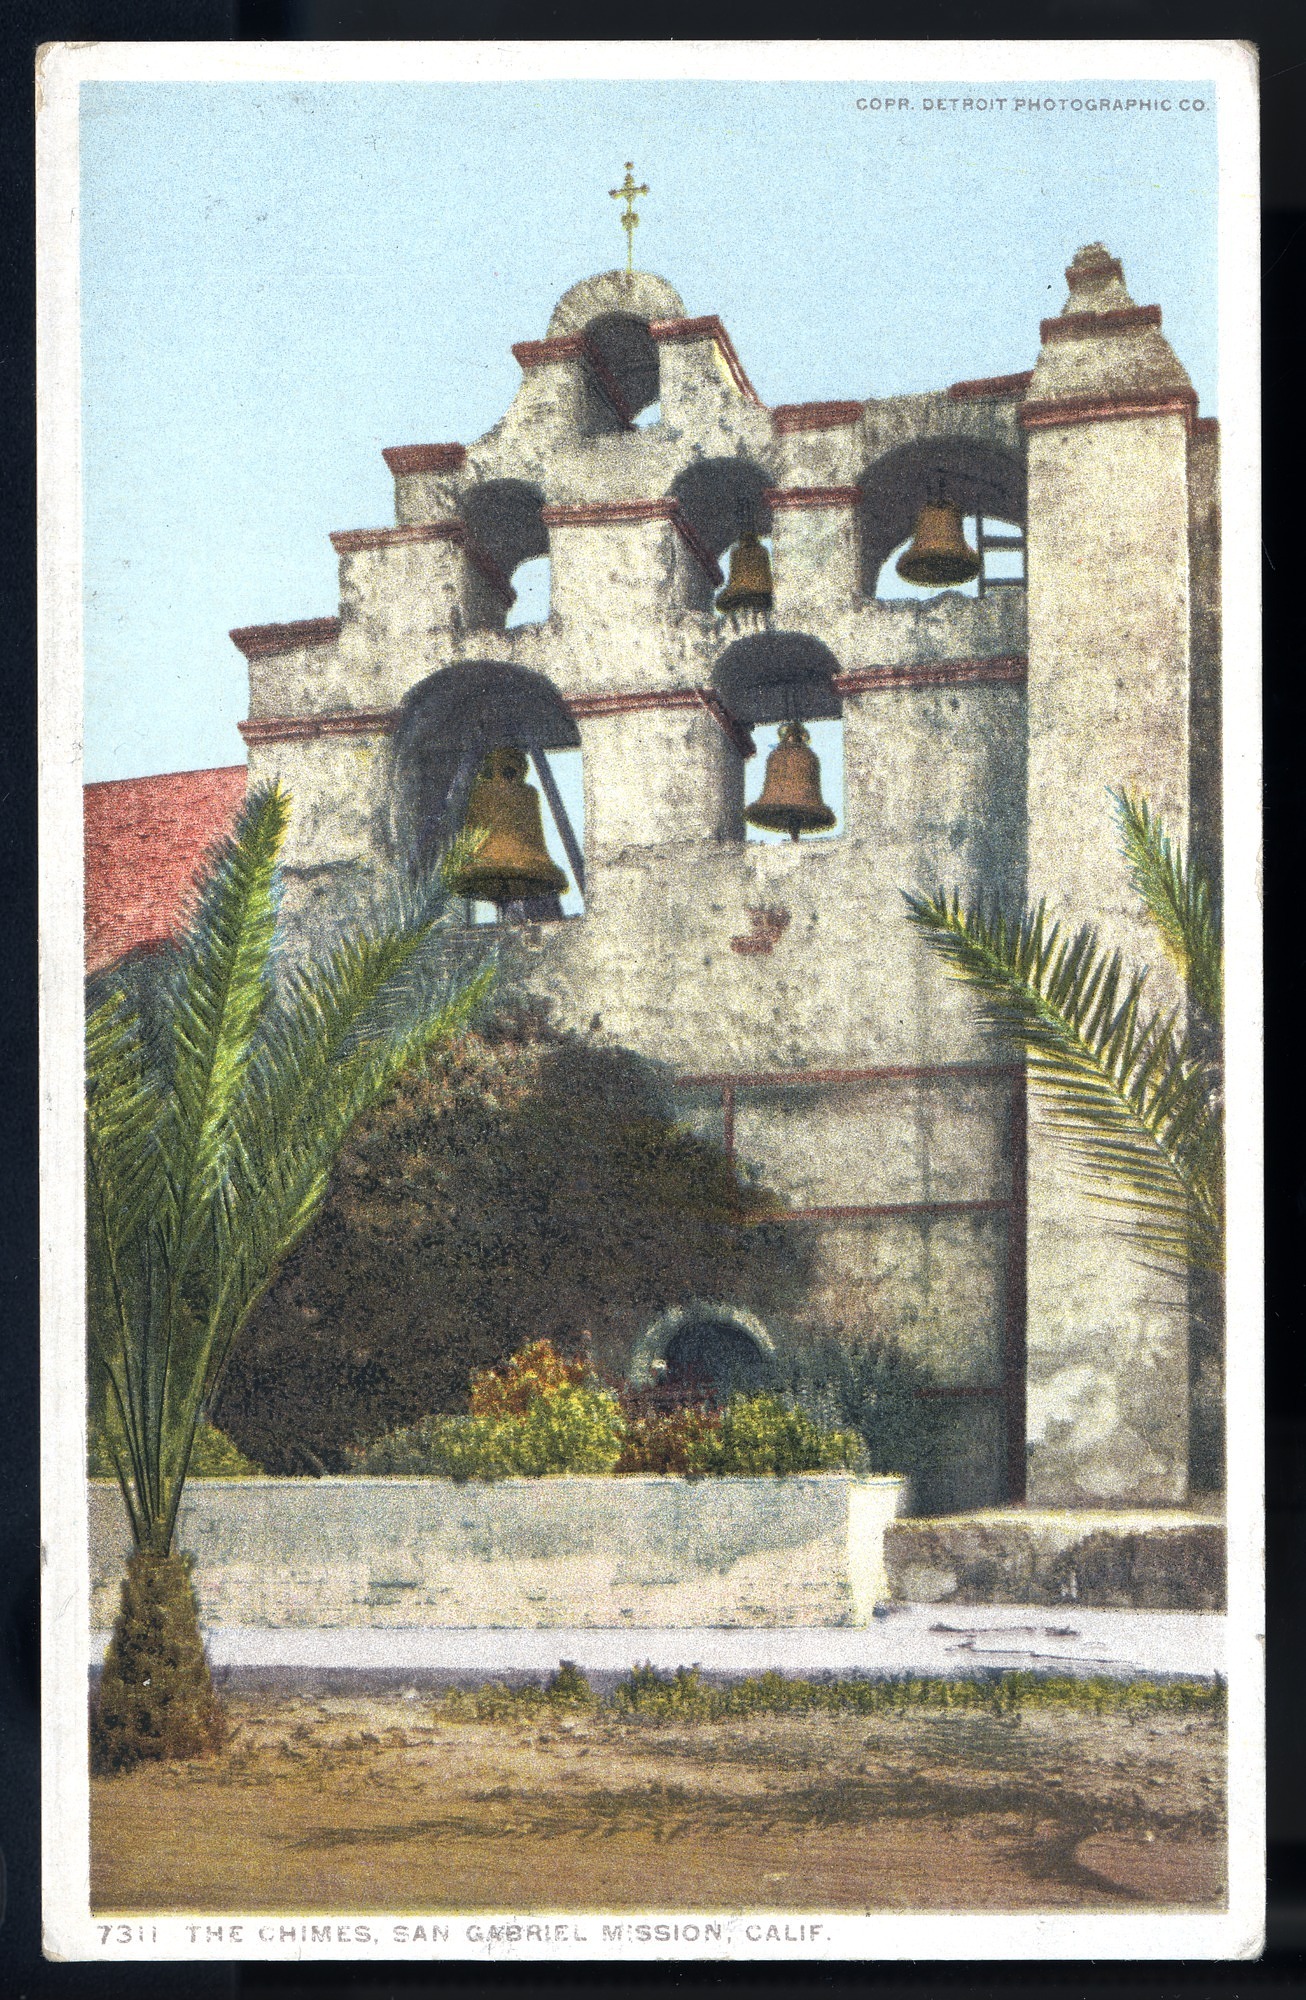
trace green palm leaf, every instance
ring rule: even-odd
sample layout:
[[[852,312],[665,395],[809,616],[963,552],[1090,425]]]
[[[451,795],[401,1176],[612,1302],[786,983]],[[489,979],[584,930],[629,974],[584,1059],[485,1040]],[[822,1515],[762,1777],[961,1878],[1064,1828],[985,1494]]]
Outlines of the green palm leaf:
[[[1134,1237],[1167,1268],[1219,1267],[1223,1253],[1222,1136],[1213,1073],[1175,1020],[1143,1011],[1143,975],[1124,978],[1119,953],[1104,952],[1091,925],[1066,938],[1056,923],[1049,924],[1044,904],[1014,920],[982,898],[967,908],[940,892],[932,896],[906,894],[909,919],[946,961],[950,971],[978,991],[985,1020],[1024,1051],[1032,1083],[1099,1200],[1126,1214]]]
[[[232,1343],[279,1265],[313,1218],[348,1130],[416,1056],[467,1022],[484,995],[493,969],[454,951],[443,918],[448,898],[441,875],[412,886],[397,909],[340,941],[322,964],[273,974],[277,863],[290,803],[276,788],[252,794],[202,889],[188,936],[132,997],[113,990],[88,1019],[88,1219],[92,1377],[102,1390],[105,1433],[139,1547],[168,1552],[198,1427]]]
[[[1172,842],[1144,799],[1122,789],[1111,793],[1133,882],[1157,928],[1167,952],[1183,978],[1191,1002],[1214,1027],[1221,1023],[1223,1012],[1223,955],[1222,928],[1216,892],[1207,875]]]

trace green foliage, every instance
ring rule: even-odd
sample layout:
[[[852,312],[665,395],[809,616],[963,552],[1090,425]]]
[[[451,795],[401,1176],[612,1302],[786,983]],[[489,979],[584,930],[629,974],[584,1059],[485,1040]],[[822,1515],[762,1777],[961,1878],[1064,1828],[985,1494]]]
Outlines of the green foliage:
[[[187,1478],[243,1478],[261,1476],[263,1468],[248,1458],[226,1434],[203,1418],[196,1429]],[[106,1479],[115,1478],[115,1462],[101,1425],[92,1421],[88,1439],[88,1477]]]
[[[825,1431],[802,1410],[771,1394],[732,1397],[723,1412],[694,1409],[632,1414],[612,1392],[596,1384],[585,1362],[564,1359],[548,1341],[535,1341],[513,1356],[501,1371],[482,1371],[473,1378],[470,1415],[433,1415],[348,1454],[349,1468],[360,1473],[444,1476],[463,1479],[648,1471],[685,1474],[768,1474],[839,1469],[861,1463],[861,1443],[855,1433]]]
[[[93,1407],[105,1412],[102,1431],[139,1548],[168,1555],[201,1418],[212,1400],[233,1342],[282,1261],[303,1235],[322,1202],[332,1164],[354,1122],[418,1055],[463,1027],[483,993],[488,975],[451,971],[438,946],[444,895],[428,883],[384,924],[343,937],[326,959],[307,969],[273,965],[278,857],[290,814],[288,797],[275,787],[252,793],[202,885],[188,933],[175,951],[161,955],[147,1004],[124,982],[92,1009],[87,1026],[88,1318]]]
[[[1126,978],[1119,953],[1103,950],[1091,925],[1065,937],[1042,903],[1013,919],[982,897],[964,910],[957,895],[933,895],[906,894],[910,920],[943,956],[950,970],[978,991],[986,1021],[1023,1048],[1033,1085],[1097,1198],[1125,1216],[1134,1238],[1166,1268],[1221,1269],[1224,1233],[1223,1123],[1218,1069],[1173,1014],[1159,1015],[1144,1008],[1145,973]],[[1208,997],[1219,1002],[1219,935],[1213,894],[1140,803],[1118,796],[1125,850],[1163,938]]]
[[[807,1236],[766,1221],[774,1203],[744,1182],[721,1151],[681,1128],[660,1071],[630,1054],[553,1032],[529,1012],[495,1018],[410,1070],[346,1144],[320,1216],[272,1286],[234,1350],[213,1415],[247,1452],[276,1473],[347,1469],[349,1450],[436,1414],[466,1411],[470,1379],[539,1338],[568,1353],[582,1327],[592,1332],[595,1366],[619,1374],[634,1333],[670,1303],[720,1294],[770,1314],[803,1293],[810,1250]]]
[[[97,1774],[128,1770],[143,1761],[198,1757],[217,1751],[226,1740],[226,1725],[206,1662],[189,1570],[183,1557],[137,1549],[130,1559],[122,1587],[120,1608],[94,1700],[91,1721],[91,1764]]]
[[[1222,926],[1214,886],[1201,869],[1188,863],[1152,814],[1147,801],[1122,789],[1112,794],[1131,879],[1158,930],[1165,948],[1183,979],[1191,1004],[1214,1026],[1223,1020],[1223,955]]]
[[[563,1474],[607,1474],[614,1470],[621,1452],[624,1425],[616,1398],[604,1390],[568,1387],[549,1397],[537,1397],[521,1413],[502,1417],[436,1415],[350,1454],[350,1469],[371,1474],[407,1474],[489,1480],[506,1477]]]
[[[1109,1678],[993,1671],[959,1679],[911,1675],[876,1678],[792,1678],[773,1671],[724,1683],[706,1682],[699,1668],[682,1666],[665,1676],[646,1662],[630,1671],[602,1705],[576,1668],[574,1705],[622,1720],[658,1724],[709,1723],[760,1716],[794,1713],[893,1716],[917,1712],[983,1712],[1010,1718],[1031,1710],[1144,1717],[1161,1713],[1207,1716],[1222,1722],[1226,1713],[1226,1689],[1223,1680],[1124,1681]],[[565,1662],[545,1689],[537,1683],[513,1688],[495,1684],[452,1692],[441,1699],[439,1713],[448,1720],[508,1721],[545,1712],[565,1699],[556,1692],[569,1666]]]
[[[893,1339],[862,1335],[846,1339],[813,1339],[796,1349],[781,1372],[778,1388],[826,1430],[853,1430],[860,1438],[867,1464],[877,1473],[921,1477],[936,1444],[930,1409],[919,1392],[933,1385],[932,1375]]]
[[[719,1424],[708,1431],[689,1455],[689,1470],[718,1475],[783,1474],[856,1468],[862,1457],[860,1440],[854,1432],[824,1431],[802,1408],[794,1407],[768,1391],[752,1396],[733,1395],[720,1415]]]

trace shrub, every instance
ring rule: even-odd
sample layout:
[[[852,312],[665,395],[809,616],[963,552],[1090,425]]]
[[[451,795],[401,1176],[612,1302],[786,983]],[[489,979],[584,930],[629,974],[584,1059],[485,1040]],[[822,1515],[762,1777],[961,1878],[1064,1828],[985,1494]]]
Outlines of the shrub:
[[[206,1420],[202,1420],[196,1431],[189,1469],[190,1478],[240,1478],[262,1476],[262,1467],[246,1456],[227,1434]],[[111,1479],[116,1477],[112,1458],[101,1425],[92,1418],[88,1435],[88,1477]]]
[[[862,1337],[850,1341],[812,1340],[795,1353],[780,1378],[780,1389],[822,1427],[855,1430],[862,1441],[867,1461],[876,1472],[921,1477],[937,1447],[937,1415],[918,1393],[932,1385],[932,1375],[893,1339]]]
[[[557,1352],[550,1340],[544,1339],[532,1342],[512,1356],[502,1371],[479,1371],[472,1376],[470,1408],[474,1417],[498,1418],[524,1415],[535,1399],[557,1396],[563,1391],[582,1387],[588,1371],[584,1360],[567,1360]]]
[[[693,1405],[670,1410],[642,1407],[634,1397],[625,1403],[626,1429],[621,1455],[614,1469],[619,1474],[647,1473],[683,1475],[701,1469],[706,1438],[720,1428],[720,1413]]]
[[[733,1396],[715,1424],[691,1450],[689,1469],[714,1474],[782,1474],[855,1468],[864,1456],[860,1439],[854,1432],[824,1430],[801,1408],[788,1403],[768,1391],[751,1397]]]

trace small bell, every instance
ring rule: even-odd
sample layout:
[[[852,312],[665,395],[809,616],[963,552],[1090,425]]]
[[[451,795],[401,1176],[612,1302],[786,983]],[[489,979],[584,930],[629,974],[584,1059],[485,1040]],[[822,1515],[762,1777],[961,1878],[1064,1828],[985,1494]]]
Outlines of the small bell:
[[[896,564],[897,575],[914,584],[938,588],[963,584],[978,576],[980,565],[979,556],[965,540],[960,508],[950,502],[925,503],[918,514],[913,542]]]
[[[773,596],[773,583],[770,561],[766,550],[754,532],[743,532],[731,550],[728,581],[716,599],[717,608],[723,611],[747,609],[766,610],[771,607]]]
[[[751,825],[787,833],[796,842],[802,833],[830,829],[836,824],[836,814],[822,801],[819,758],[811,748],[808,733],[800,721],[789,721],[782,726],[777,746],[768,756],[762,792],[744,816]]]
[[[479,849],[451,878],[453,893],[501,905],[561,893],[569,886],[566,875],[550,858],[544,840],[539,794],[526,782],[527,758],[518,747],[508,746],[493,750],[482,765],[471,791],[464,830],[485,835]]]

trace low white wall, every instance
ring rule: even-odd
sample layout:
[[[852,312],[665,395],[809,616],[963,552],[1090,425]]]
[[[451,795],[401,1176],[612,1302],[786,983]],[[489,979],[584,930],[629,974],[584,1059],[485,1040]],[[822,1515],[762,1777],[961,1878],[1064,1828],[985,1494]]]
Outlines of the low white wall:
[[[902,1480],[831,1473],[772,1478],[566,1477],[458,1483],[446,1479],[374,1478],[195,1480],[187,1488],[179,1518],[178,1547],[193,1554],[203,1623],[220,1627],[542,1627],[817,1626],[865,1624],[888,1590],[884,1564],[884,1532],[903,1502]],[[90,1488],[91,1620],[95,1628],[111,1626],[130,1539],[117,1486],[97,1480]]]

